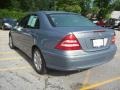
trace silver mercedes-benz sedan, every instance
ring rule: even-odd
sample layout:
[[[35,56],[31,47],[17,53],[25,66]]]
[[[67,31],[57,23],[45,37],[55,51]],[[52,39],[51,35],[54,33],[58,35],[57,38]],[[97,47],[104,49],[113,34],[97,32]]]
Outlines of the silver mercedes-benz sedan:
[[[38,73],[42,74],[46,73],[46,67],[58,70],[66,71],[72,70],[76,70],[88,68],[99,65],[105,63],[109,61],[113,58],[115,54],[117,49],[115,43],[115,33],[113,30],[97,26],[81,15],[74,13],[70,12],[54,11],[41,11],[29,14],[22,19],[21,20],[10,32],[9,35],[9,44],[10,48],[14,48],[16,47],[23,51],[27,55],[31,58],[32,58],[35,69]]]

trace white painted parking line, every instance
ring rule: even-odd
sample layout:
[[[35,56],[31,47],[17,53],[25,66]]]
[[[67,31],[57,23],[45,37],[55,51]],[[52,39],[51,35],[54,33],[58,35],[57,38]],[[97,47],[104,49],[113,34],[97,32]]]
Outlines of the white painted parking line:
[[[19,70],[28,69],[32,67],[29,66],[20,66],[22,67],[18,67],[6,68],[0,68],[0,72],[8,71]]]
[[[12,60],[19,60],[24,58],[18,57],[13,57],[11,58],[0,58],[0,61],[6,61],[9,60],[7,61]]]
[[[15,54],[17,53],[12,51],[9,51],[5,52],[0,52],[0,54]]]

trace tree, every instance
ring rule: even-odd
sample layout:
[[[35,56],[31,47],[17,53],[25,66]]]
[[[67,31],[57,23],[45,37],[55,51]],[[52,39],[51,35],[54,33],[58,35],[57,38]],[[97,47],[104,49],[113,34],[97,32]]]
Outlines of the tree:
[[[3,9],[10,8],[11,2],[10,0],[0,0],[0,9]]]
[[[115,0],[113,3],[114,10],[120,11],[120,0]]]
[[[111,11],[115,9],[116,10],[120,10],[120,0],[0,0],[0,9],[4,9],[20,11],[29,12],[41,10],[57,10],[68,11],[73,12],[80,13],[85,16],[89,14],[90,15],[98,14],[98,16],[106,17]]]
[[[55,5],[57,10],[62,10],[67,11],[80,13],[81,12],[81,8],[79,4],[79,0],[58,0],[55,4],[57,5]]]
[[[107,14],[111,12],[112,10],[112,6],[111,8],[112,4],[111,6],[111,0],[94,0],[93,8],[94,7],[95,7],[99,8],[98,17],[100,17],[101,16],[105,18]]]
[[[92,0],[80,0],[79,4],[81,7],[81,14],[85,15],[85,16],[89,13],[91,12],[91,8],[93,8],[91,6]]]

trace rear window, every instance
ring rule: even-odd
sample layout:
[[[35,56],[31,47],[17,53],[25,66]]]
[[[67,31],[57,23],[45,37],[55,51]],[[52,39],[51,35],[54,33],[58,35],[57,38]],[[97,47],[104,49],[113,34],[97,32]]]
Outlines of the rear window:
[[[82,16],[77,14],[63,13],[58,13],[60,14],[56,13],[58,14],[49,14],[47,15],[50,22],[54,27],[74,27],[87,26],[95,26],[95,24],[94,24],[86,18]]]

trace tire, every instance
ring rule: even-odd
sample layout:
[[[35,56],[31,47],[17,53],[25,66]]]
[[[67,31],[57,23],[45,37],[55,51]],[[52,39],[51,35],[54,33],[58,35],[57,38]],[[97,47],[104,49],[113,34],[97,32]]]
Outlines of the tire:
[[[14,47],[12,36],[9,36],[9,46],[11,49],[15,49],[15,45]]]
[[[32,54],[34,69],[35,67],[36,72],[40,74],[46,74],[47,73],[46,64],[42,55],[40,51],[40,50],[35,48],[33,51],[33,56]]]

